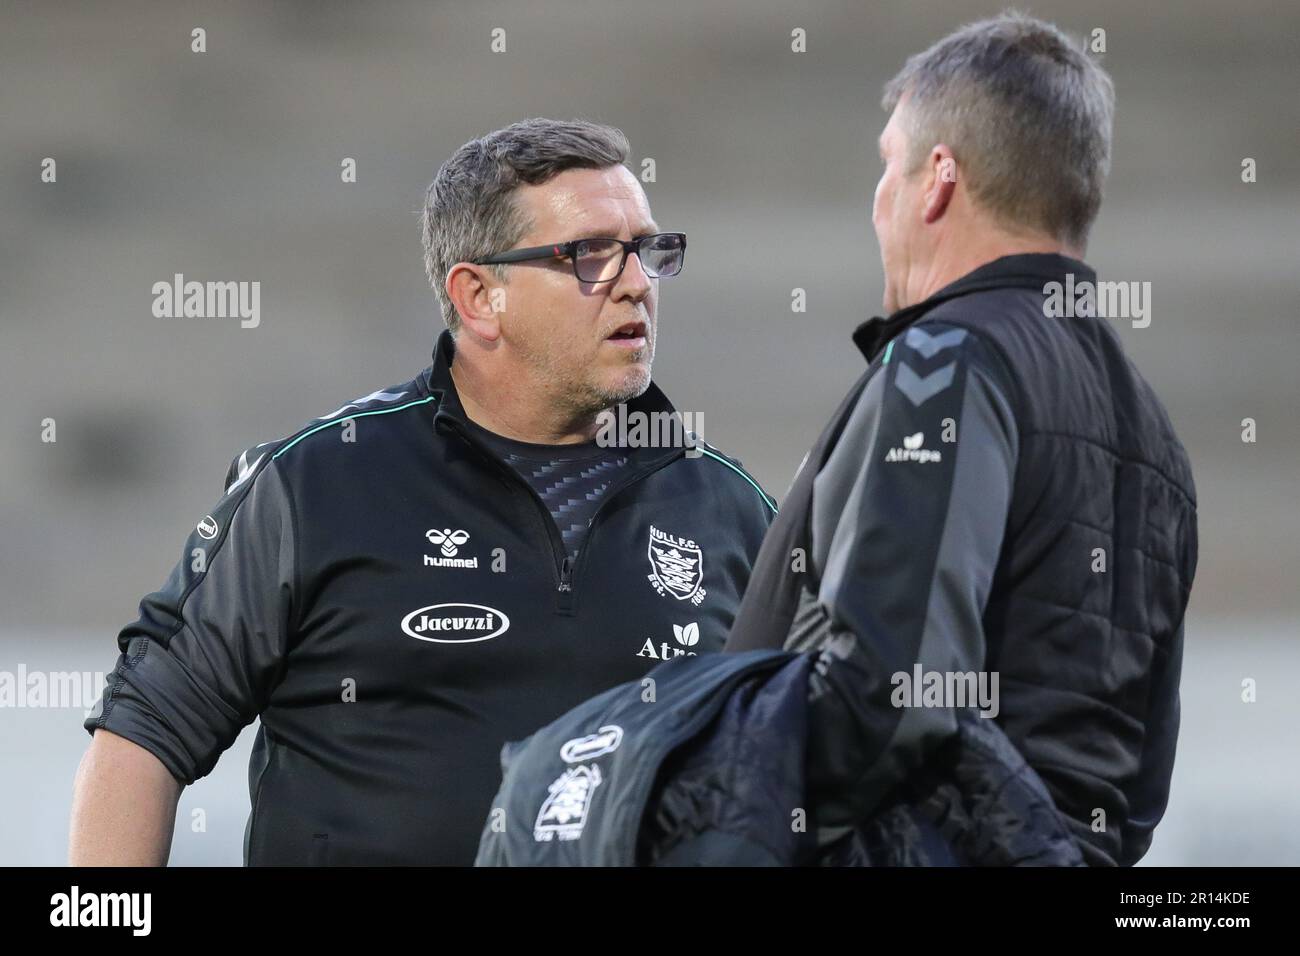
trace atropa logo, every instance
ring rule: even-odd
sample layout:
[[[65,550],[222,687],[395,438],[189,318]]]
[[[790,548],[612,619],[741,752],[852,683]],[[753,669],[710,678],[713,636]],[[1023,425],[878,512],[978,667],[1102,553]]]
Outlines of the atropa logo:
[[[941,461],[941,452],[934,450],[926,449],[922,447],[924,436],[921,431],[903,438],[903,448],[891,448],[885,458],[885,462],[900,462],[907,461],[920,463],[937,462]]]
[[[509,629],[510,623],[508,617],[498,610],[481,605],[458,603],[444,603],[421,608],[411,612],[401,620],[401,629],[409,636],[419,640],[437,643],[467,643],[483,641],[499,636]]]
[[[667,660],[673,657],[684,656],[697,656],[696,652],[684,649],[697,645],[699,638],[699,627],[698,622],[692,622],[684,625],[672,624],[675,638],[682,647],[672,647],[665,641],[661,642],[657,654],[654,640],[648,637],[636,656],[659,660]]]

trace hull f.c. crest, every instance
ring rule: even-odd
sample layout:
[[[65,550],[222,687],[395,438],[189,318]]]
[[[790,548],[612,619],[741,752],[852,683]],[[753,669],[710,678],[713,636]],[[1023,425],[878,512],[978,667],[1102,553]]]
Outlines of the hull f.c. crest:
[[[671,596],[679,600],[689,600],[697,606],[702,602],[706,593],[703,587],[703,551],[694,540],[672,535],[651,525],[649,531],[648,556],[652,572],[647,578],[661,596]]]

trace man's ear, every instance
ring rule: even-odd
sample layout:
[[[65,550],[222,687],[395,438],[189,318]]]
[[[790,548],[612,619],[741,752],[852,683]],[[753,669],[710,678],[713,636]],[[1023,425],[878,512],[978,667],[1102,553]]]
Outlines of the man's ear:
[[[461,262],[454,265],[449,272],[445,284],[445,289],[466,327],[476,336],[492,343],[500,337],[500,318],[505,311],[506,289],[489,268],[466,262]]]
[[[923,216],[925,224],[932,224],[943,216],[955,192],[959,173],[959,169],[952,150],[941,142],[933,147],[927,160],[926,172],[927,180],[923,196]]]

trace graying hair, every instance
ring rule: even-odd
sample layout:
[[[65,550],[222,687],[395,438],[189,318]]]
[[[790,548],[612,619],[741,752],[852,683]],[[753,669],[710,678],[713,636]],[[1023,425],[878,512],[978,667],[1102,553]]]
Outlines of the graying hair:
[[[967,187],[976,202],[1009,227],[1028,227],[1083,249],[1099,208],[1110,163],[1114,94],[1111,78],[1091,56],[1055,26],[1010,10],[1001,16],[967,25],[907,61],[900,73],[886,85],[882,106],[890,112],[906,97],[905,125],[910,141],[906,165],[909,175],[922,165],[933,146],[942,142],[951,148]]]
[[[513,193],[523,184],[540,185],[566,170],[577,168],[602,169],[625,163],[631,149],[625,136],[618,128],[578,120],[564,121],[535,118],[521,121],[464,144],[442,166],[427,191],[421,219],[426,272],[440,302],[444,321],[455,334],[462,320],[445,290],[446,277],[454,264],[496,254],[515,246],[533,225],[517,207]],[[506,266],[488,266],[504,283]]]

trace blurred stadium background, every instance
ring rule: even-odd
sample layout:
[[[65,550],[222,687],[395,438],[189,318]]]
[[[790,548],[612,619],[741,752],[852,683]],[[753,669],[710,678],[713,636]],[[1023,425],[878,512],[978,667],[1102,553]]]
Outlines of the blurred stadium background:
[[[658,175],[647,188],[659,223],[691,234],[687,270],[663,287],[656,378],[680,408],[704,413],[704,436],[742,459],[776,496],[862,364],[847,338],[855,323],[878,311],[883,281],[868,212],[876,179],[880,88],[905,59],[961,23],[998,12],[998,3],[720,1],[704,5],[640,2],[185,2],[0,4],[0,370],[6,413],[0,423],[0,671],[110,670],[117,632],[177,559],[185,535],[216,499],[234,454],[425,367],[441,319],[424,278],[415,212],[440,162],[463,141],[528,115],[581,116],[621,126]],[[1151,327],[1119,327],[1129,351],[1163,397],[1193,459],[1200,500],[1201,560],[1187,626],[1181,737],[1170,808],[1146,864],[1299,864],[1297,570],[1300,565],[1297,285],[1297,44],[1300,10],[1295,4],[1197,0],[1163,5],[1055,0],[1019,4],[1079,36],[1102,27],[1118,98],[1113,172],[1088,259],[1105,278],[1152,282]],[[80,709],[0,709],[0,864],[62,864],[74,768],[88,742]],[[239,864],[247,803],[248,728],[212,774],[182,794],[172,863]],[[188,278],[262,282],[261,326],[243,330],[236,319],[154,319],[150,287],[180,271]],[[207,29],[207,53],[190,53],[190,29]],[[38,179],[45,156],[58,160],[57,185]],[[340,183],[342,158],[358,160],[358,182]],[[1258,183],[1241,182],[1242,158],[1258,161]],[[807,313],[791,313],[792,288],[807,289]],[[489,51],[492,28],[506,29],[506,53]],[[807,30],[807,53],[790,52],[793,28]],[[1258,443],[1242,443],[1244,417],[1258,422]],[[57,443],[39,440],[45,417],[57,420]],[[1257,681],[1257,702],[1241,702],[1242,679]],[[193,810],[204,810],[207,832],[191,831]]]

